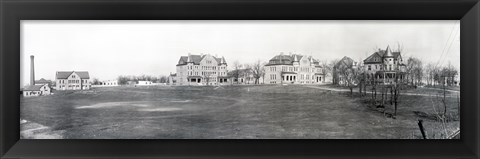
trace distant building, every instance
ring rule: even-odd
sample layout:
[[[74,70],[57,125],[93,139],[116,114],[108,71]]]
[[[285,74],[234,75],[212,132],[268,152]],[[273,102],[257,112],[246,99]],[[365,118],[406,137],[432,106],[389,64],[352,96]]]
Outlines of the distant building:
[[[56,90],[89,90],[91,87],[90,79],[89,74],[87,71],[60,71],[56,72]]]
[[[50,95],[51,93],[51,89],[50,87],[51,81],[43,79],[43,77],[41,80],[35,81],[34,60],[34,56],[32,55],[29,57],[31,58],[30,79],[30,84],[22,89],[21,91],[23,95],[23,96],[27,97],[31,96],[35,96]]]
[[[170,75],[168,77],[168,85],[177,85],[177,74],[175,73],[172,74],[171,72]]]
[[[109,80],[105,81],[100,82],[100,84],[98,85],[105,86],[120,86],[118,84],[118,80]]]
[[[228,84],[227,68],[227,64],[224,57],[218,58],[214,56],[208,54],[204,55],[189,55],[187,56],[181,56],[176,67],[177,71],[176,76],[176,81],[177,85],[215,85]]]
[[[310,56],[305,56],[296,54],[286,55],[281,54],[272,58],[265,66],[265,84],[317,84],[324,83],[325,79],[325,74],[322,73],[322,67],[320,66],[319,61]]]
[[[350,68],[357,69],[358,67],[358,62],[355,61],[349,57],[345,56],[335,64],[332,71],[332,83],[334,84],[341,85],[345,85],[347,84],[346,77],[342,74],[342,70],[343,70],[346,68]],[[357,84],[355,83],[354,83],[352,84]]]
[[[406,66],[403,60],[400,52],[392,52],[388,45],[387,48],[384,50],[379,49],[379,50],[375,52],[364,60],[364,70],[367,76],[368,81],[375,81],[381,83],[393,83],[397,79],[404,80]]]
[[[154,85],[154,83],[150,81],[138,81],[136,85],[145,86],[150,85]]]
[[[248,69],[241,69],[229,71],[227,74],[229,78],[230,83],[233,84],[255,84],[255,77],[252,69],[246,68]],[[260,77],[258,83],[258,84],[262,84],[263,83],[263,79],[264,78]],[[236,76],[237,72],[238,74],[238,79]]]
[[[26,86],[23,90],[23,96],[28,97],[33,96],[37,96],[50,95],[51,93],[51,88],[47,85],[49,84],[38,84],[36,85],[32,85]]]
[[[48,84],[49,87],[53,87],[51,86],[55,83],[50,80],[47,80],[43,78],[39,79],[41,80],[35,80],[35,85],[41,85]]]

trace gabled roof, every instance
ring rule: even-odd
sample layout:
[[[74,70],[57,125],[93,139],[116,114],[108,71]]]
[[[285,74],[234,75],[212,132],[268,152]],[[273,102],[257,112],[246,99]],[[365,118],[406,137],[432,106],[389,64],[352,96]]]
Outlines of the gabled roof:
[[[298,62],[305,56],[296,54],[290,55],[285,55],[281,54],[275,56],[271,59],[270,59],[268,64],[266,64],[266,66],[275,65],[293,65],[294,62]],[[308,60],[311,62],[313,62],[313,64],[318,65],[319,63],[319,61],[310,56],[309,55]]]
[[[379,49],[379,50],[375,52],[364,60],[364,63],[381,63],[383,62],[383,58],[388,57],[399,58],[397,57],[401,56],[401,52],[392,52],[388,45],[387,48],[388,49],[383,50]],[[374,57],[380,57],[381,59],[380,61],[376,61],[375,62]]]
[[[345,56],[344,57],[334,65],[336,66],[334,67],[338,67],[337,68],[342,65],[345,66],[349,66],[347,67],[354,65],[355,61],[349,57]]]
[[[27,91],[40,91],[40,89],[45,85],[30,85],[28,86],[27,86],[22,90]]]
[[[185,65],[190,62],[194,64],[195,65],[199,65],[201,61],[207,55],[190,55],[186,56],[181,56],[178,62],[177,66],[184,65]],[[212,56],[217,62],[219,65],[222,64],[226,64],[224,57],[220,58],[218,58],[214,56]]]
[[[36,80],[35,83],[43,84],[44,83],[51,83],[52,81],[51,80],[47,80],[43,78],[39,79],[41,80]]]
[[[56,79],[66,79],[74,72],[82,79],[88,79],[90,78],[89,75],[88,71],[57,71],[56,75]]]

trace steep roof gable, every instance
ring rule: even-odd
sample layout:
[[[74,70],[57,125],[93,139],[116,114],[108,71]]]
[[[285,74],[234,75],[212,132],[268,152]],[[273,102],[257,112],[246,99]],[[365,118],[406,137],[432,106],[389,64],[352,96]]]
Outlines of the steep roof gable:
[[[267,63],[266,66],[273,65],[293,65],[294,62],[299,62],[303,59],[306,58],[309,62],[314,64],[315,65],[319,65],[319,61],[311,56],[305,56],[297,54],[289,55],[285,55],[282,54],[274,56],[271,60],[270,58],[268,65]]]
[[[334,66],[337,67],[338,67],[342,65],[347,66],[349,66],[354,65],[355,61],[349,57],[345,56],[339,61],[338,61],[336,65]]]
[[[177,62],[177,66],[184,65],[185,65],[190,62],[194,64],[195,65],[200,65],[200,62],[207,56],[205,55],[190,55],[186,56],[181,56],[178,63]],[[222,58],[218,58],[214,56],[212,56],[216,61],[218,64],[226,64],[225,60],[222,56]],[[223,63],[222,62],[223,60]]]
[[[364,63],[378,63],[382,62],[382,56],[377,52],[374,53],[368,57],[364,60]],[[378,59],[380,60],[376,60],[376,58]]]
[[[30,85],[25,87],[24,90],[25,91],[40,91],[42,87],[46,85],[46,84],[42,85]]]
[[[88,79],[90,78],[89,75],[88,71],[57,71],[56,75],[56,79],[67,79],[71,74],[75,72],[81,79]]]
[[[401,52],[390,51],[392,50],[390,49],[388,45],[387,48],[384,50],[379,49],[379,50],[375,52],[364,60],[364,63],[378,63],[382,62],[383,58],[388,57],[398,58],[400,57],[401,59]],[[380,61],[376,61],[375,62],[374,57],[380,57],[381,59]]]

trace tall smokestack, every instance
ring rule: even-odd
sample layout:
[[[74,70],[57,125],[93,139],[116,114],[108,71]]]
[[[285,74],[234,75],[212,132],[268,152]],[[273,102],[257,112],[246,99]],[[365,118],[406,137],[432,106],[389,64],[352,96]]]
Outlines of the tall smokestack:
[[[34,56],[32,55],[30,56],[31,62],[31,66],[30,81],[30,85],[35,85],[35,79],[34,75],[35,77],[34,66]]]

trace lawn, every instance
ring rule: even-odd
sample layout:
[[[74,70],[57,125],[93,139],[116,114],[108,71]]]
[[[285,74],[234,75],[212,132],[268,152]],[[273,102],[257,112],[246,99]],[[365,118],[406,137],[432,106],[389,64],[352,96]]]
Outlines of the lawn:
[[[54,95],[39,97],[21,97],[21,118],[26,121],[21,124],[22,138],[112,139],[215,139],[219,138],[238,139],[269,139],[284,138],[307,139],[402,139],[419,138],[420,134],[417,123],[417,119],[423,119],[425,127],[430,138],[438,138],[438,134],[441,123],[430,118],[437,99],[433,97],[417,96],[408,96],[402,97],[396,119],[391,118],[374,106],[369,104],[366,97],[352,97],[346,92],[339,93],[301,86],[236,86],[214,87],[179,87],[158,86],[154,87],[123,87],[95,88],[89,91],[56,91]],[[448,98],[450,114],[454,114],[459,111],[454,98]],[[449,131],[459,127],[459,120],[447,122]],[[385,112],[391,111],[387,105]]]

